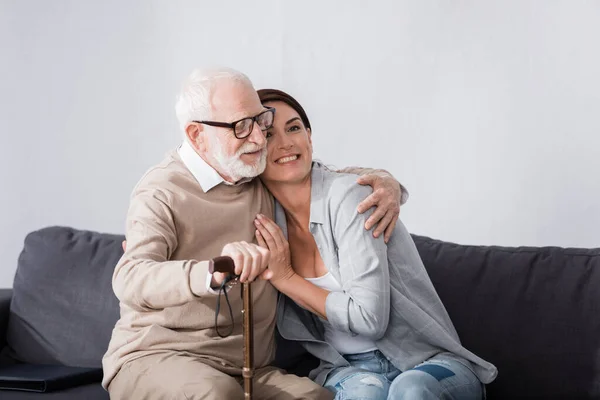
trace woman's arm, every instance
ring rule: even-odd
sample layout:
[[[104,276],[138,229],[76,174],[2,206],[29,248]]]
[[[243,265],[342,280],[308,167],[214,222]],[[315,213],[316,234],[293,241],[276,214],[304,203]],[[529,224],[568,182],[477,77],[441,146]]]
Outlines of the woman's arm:
[[[331,224],[337,249],[340,276],[343,292],[333,292],[327,297],[326,308],[328,320],[334,328],[350,333],[359,334],[374,340],[381,338],[387,329],[390,311],[390,286],[387,253],[387,246],[382,237],[375,238],[363,227],[373,210],[371,209],[362,214],[357,212],[356,207],[368,192],[369,188],[358,185],[348,178],[339,178],[332,183],[328,199]]]
[[[356,184],[348,178],[340,178],[335,181],[330,191],[329,207],[331,214],[330,219],[338,248],[342,292],[329,292],[314,285],[296,274],[291,265],[288,244],[278,226],[273,222],[263,217],[259,219],[257,226],[257,237],[259,244],[269,248],[271,252],[271,262],[268,268],[275,272],[271,282],[280,291],[305,308],[326,319],[337,329],[353,334],[357,334],[376,340],[383,336],[387,328],[390,310],[389,275],[387,256],[387,247],[382,237],[376,239],[364,227],[365,222],[373,211],[372,209],[363,214],[357,212],[356,207],[370,189]]]
[[[297,274],[293,274],[289,278],[272,283],[278,290],[286,295],[302,307],[322,318],[327,320],[326,309],[326,301],[331,292],[328,291],[313,284]]]

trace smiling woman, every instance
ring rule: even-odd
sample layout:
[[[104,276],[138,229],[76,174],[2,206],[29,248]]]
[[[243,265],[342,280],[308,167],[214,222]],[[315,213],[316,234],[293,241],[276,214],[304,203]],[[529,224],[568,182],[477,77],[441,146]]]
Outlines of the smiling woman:
[[[336,393],[336,399],[351,398],[377,399],[394,398],[414,399],[439,398],[446,392],[450,398],[481,399],[484,383],[492,382],[497,374],[496,368],[462,346],[455,329],[429,278],[410,235],[402,223],[397,223],[387,247],[382,237],[376,238],[363,228],[372,209],[363,214],[357,212],[357,206],[366,193],[365,188],[357,184],[354,177],[335,173],[312,159],[312,131],[306,113],[297,101],[282,91],[269,89],[257,91],[264,106],[276,108],[273,126],[266,131],[268,153],[266,167],[260,178],[276,200],[276,223],[263,215],[258,215],[255,221],[257,242],[270,250],[269,268],[273,274],[271,282],[282,294],[278,308],[278,330],[284,338],[301,342],[314,355],[321,359],[321,364],[309,374],[312,379]]]
[[[276,122],[277,126],[267,131],[267,166],[262,176],[264,180],[284,182],[289,183],[309,178],[312,162],[312,146],[311,133],[310,129],[305,128],[302,122],[293,109],[289,106],[283,103],[268,103],[277,105],[279,112]]]
[[[309,179],[312,162],[312,146],[310,122],[304,110],[297,101],[281,91],[273,89],[258,90],[261,101],[265,107],[272,107],[277,110],[273,125],[266,133],[268,154],[267,166],[261,177],[264,180],[289,183]]]

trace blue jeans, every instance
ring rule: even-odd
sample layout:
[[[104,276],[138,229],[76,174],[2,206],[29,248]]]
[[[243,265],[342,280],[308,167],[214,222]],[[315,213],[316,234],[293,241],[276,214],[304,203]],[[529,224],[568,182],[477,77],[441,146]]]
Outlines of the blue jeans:
[[[395,367],[379,350],[344,356],[351,366],[335,368],[327,377],[324,386],[336,394],[335,400],[384,400],[388,399],[423,400],[435,399],[472,400],[479,400],[483,398],[483,385],[469,368],[457,360],[458,357],[447,353],[438,354],[425,362],[409,370],[402,372]],[[467,360],[462,361],[468,364]]]

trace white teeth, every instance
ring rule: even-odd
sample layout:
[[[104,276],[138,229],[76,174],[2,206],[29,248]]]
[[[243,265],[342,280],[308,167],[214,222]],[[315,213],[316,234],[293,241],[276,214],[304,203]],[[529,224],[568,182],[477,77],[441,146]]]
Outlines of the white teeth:
[[[297,155],[293,155],[295,156],[290,156],[281,158],[276,161],[278,163],[282,164],[288,162],[293,161],[299,158],[298,157]]]

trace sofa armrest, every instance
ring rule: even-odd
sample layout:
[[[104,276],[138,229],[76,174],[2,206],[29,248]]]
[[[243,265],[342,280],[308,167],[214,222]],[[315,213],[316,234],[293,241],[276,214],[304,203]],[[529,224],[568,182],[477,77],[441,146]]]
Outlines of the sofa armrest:
[[[8,322],[10,313],[10,307],[12,296],[12,289],[0,289],[0,350],[3,349],[6,344],[6,335],[8,326]]]

